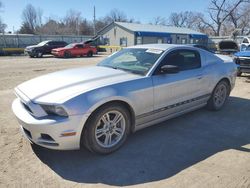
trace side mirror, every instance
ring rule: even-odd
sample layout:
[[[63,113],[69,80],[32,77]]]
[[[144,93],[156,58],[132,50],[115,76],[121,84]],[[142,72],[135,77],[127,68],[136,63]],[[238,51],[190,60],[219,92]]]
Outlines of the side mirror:
[[[160,69],[160,73],[163,74],[174,74],[179,72],[180,71],[178,66],[172,65],[163,65]]]

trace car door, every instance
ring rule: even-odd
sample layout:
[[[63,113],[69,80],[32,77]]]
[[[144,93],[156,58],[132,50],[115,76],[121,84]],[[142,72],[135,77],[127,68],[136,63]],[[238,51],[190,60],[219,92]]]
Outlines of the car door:
[[[48,42],[45,46],[45,52],[46,54],[50,54],[52,49],[54,49],[54,43],[55,42],[52,41]]]
[[[152,79],[154,87],[154,109],[155,111],[159,110],[164,111],[161,115],[167,115],[175,112],[183,108],[192,107],[195,101],[201,97],[205,93],[202,91],[202,87],[203,71],[201,65],[201,60],[199,52],[195,50],[185,49],[177,49],[179,50],[174,50],[168,53],[163,60],[156,69]],[[160,74],[160,67],[164,65],[174,65],[179,68],[179,72],[172,74],[169,73],[165,74]]]
[[[82,45],[80,44],[76,44],[71,51],[72,55],[75,56],[81,55],[81,53]]]

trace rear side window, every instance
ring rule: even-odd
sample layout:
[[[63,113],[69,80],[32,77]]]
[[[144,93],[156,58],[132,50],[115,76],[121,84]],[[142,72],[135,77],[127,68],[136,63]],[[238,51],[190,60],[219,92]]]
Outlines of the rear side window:
[[[83,48],[83,45],[81,44],[76,45],[77,48]]]
[[[52,46],[57,44],[56,43],[55,41],[54,41],[52,41],[47,44]]]
[[[169,65],[173,65],[178,66],[181,71],[193,69],[200,68],[201,66],[201,60],[199,52],[194,50],[175,50],[171,52],[164,58],[164,64]]]
[[[50,44],[48,45],[55,45],[53,46],[61,45],[65,45],[65,42],[63,41],[52,41],[48,43]]]

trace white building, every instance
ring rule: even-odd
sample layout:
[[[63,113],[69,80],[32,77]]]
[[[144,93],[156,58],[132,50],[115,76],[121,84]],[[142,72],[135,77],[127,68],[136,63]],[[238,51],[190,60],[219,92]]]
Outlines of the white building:
[[[207,45],[208,39],[208,35],[186,28],[177,27],[169,26],[155,25],[145,24],[129,23],[121,22],[113,22],[98,32],[99,37],[100,35],[100,40],[104,43],[108,45],[115,46],[130,46],[140,44],[160,43],[185,44],[198,44]]]

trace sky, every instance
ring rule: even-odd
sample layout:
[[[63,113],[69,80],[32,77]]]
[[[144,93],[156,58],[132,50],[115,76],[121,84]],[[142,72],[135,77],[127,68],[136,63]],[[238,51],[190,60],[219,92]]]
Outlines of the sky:
[[[55,19],[59,19],[65,16],[70,9],[82,12],[81,13],[81,16],[89,20],[93,20],[93,7],[96,6],[96,19],[103,17],[108,14],[111,10],[115,8],[121,10],[126,14],[128,18],[133,18],[137,21],[139,21],[142,23],[147,23],[152,22],[155,17],[159,16],[168,18],[168,17],[172,12],[191,11],[201,12],[205,12],[210,2],[206,0],[154,0],[156,1],[148,0],[0,0],[2,2],[3,6],[0,11],[0,16],[4,22],[8,25],[6,31],[15,31],[19,29],[21,25],[22,21],[21,15],[23,10],[27,4],[32,4],[36,8],[40,8],[43,12],[43,21],[47,21],[45,19],[51,17]]]

